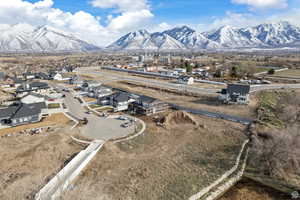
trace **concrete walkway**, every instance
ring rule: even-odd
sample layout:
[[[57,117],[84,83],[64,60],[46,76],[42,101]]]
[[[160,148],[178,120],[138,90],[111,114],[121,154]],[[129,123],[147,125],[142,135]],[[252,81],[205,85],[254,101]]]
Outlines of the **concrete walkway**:
[[[101,141],[97,140],[99,141],[93,141],[86,149],[82,151],[66,165],[63,169],[44,186],[37,194],[35,198],[37,200],[53,200],[58,198],[61,194],[72,182],[86,166],[96,154],[102,147],[105,141]]]

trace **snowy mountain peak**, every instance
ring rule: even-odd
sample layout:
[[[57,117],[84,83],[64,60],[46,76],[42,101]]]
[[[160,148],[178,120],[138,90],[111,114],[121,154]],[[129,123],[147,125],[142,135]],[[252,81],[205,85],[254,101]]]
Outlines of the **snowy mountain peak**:
[[[14,24],[16,25],[3,26],[1,27],[0,38],[0,52],[46,52],[79,51],[83,51],[98,50],[100,49],[96,46],[88,43],[75,37],[71,34],[66,33],[48,26],[34,27],[28,24]]]
[[[146,30],[134,32],[133,36],[130,37],[131,34],[124,36],[115,43],[119,50],[136,49],[215,49],[220,49],[251,48],[275,48],[282,47],[299,46],[300,42],[300,28],[297,27],[285,21],[281,21],[281,22],[261,24],[257,26],[245,28],[238,28],[230,26],[224,26],[212,31],[200,33],[187,26],[181,26],[161,32],[151,34]]]

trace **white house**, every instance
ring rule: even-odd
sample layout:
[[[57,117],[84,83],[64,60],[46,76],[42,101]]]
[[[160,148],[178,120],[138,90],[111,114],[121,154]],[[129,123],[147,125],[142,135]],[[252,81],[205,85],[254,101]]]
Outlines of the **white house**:
[[[227,87],[227,89],[222,89],[221,93],[219,97],[219,100],[223,101],[224,103],[235,104],[247,104],[249,103],[249,99],[250,85],[242,84],[229,84]]]
[[[194,84],[194,78],[193,77],[185,76],[181,76],[178,78],[178,82],[181,84],[191,85]]]
[[[62,75],[58,73],[52,78],[55,80],[62,81],[63,79]]]
[[[178,72],[180,74],[186,73],[188,71],[184,68],[175,68],[174,71]]]
[[[40,103],[45,102],[46,100],[45,96],[43,95],[41,95],[37,93],[29,92],[31,93],[29,93],[23,97],[22,96],[21,102],[25,104]]]

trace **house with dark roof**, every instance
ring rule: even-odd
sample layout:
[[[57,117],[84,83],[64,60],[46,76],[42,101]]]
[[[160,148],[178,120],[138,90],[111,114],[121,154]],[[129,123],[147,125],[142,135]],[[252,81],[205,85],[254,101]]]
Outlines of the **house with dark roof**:
[[[0,125],[5,126],[17,126],[32,123],[39,122],[42,118],[44,108],[45,110],[47,105],[43,102],[39,103],[25,104],[21,103],[12,105],[6,108],[4,108],[0,109]]]
[[[131,94],[124,92],[117,92],[110,95],[102,97],[98,99],[98,103],[103,106],[111,106],[114,108],[114,112],[118,112],[128,110],[129,106],[129,104],[133,103],[135,100],[132,96]]]
[[[16,77],[8,77],[4,80],[6,87],[18,87],[22,85],[25,81]]]
[[[161,101],[157,99],[150,97],[142,95],[138,95],[135,102],[132,103],[131,106],[130,105],[132,111],[137,114],[147,115],[147,116],[161,112],[163,112],[169,109],[169,104]]]
[[[46,90],[50,88],[48,84],[43,82],[33,82],[29,83],[25,83],[18,87],[16,91],[18,93],[30,92],[35,91],[42,91]]]
[[[221,94],[219,97],[219,99],[223,101],[225,103],[229,103],[244,104],[248,104],[249,102],[250,85],[242,84],[228,84],[227,89],[222,89]]]
[[[0,72],[0,81],[4,81],[5,80],[6,74],[4,72]]]
[[[186,76],[182,75],[184,76],[180,76],[178,79],[178,83],[183,84],[189,85],[194,84],[194,78],[192,77]]]
[[[47,80],[51,80],[51,78],[48,74],[41,72],[37,73],[36,72],[35,77],[36,79]]]

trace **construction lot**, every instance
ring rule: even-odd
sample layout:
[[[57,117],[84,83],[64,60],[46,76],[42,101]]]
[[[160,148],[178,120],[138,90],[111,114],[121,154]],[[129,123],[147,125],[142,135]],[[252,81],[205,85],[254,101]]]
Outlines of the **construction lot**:
[[[73,190],[66,193],[63,199],[146,199],[187,199],[218,178],[226,171],[233,167],[239,151],[243,142],[246,138],[243,132],[245,127],[234,123],[217,120],[192,115],[180,112],[165,113],[155,118],[147,117],[142,118],[147,124],[146,132],[142,135],[130,141],[123,142],[119,144],[107,143],[101,151],[77,180],[74,185]]]
[[[177,104],[177,105],[189,108],[196,109],[200,109],[212,112],[217,112],[247,118],[254,118],[256,115],[255,110],[257,106],[257,100],[255,96],[250,96],[250,105],[227,105],[218,100],[218,94],[197,95],[197,96],[183,94],[172,92],[168,92],[163,90],[146,87],[134,84],[130,84],[123,82],[107,82],[106,85],[117,88],[123,89],[131,92],[145,95],[153,97],[169,103]]]
[[[70,130],[66,128],[57,127],[52,130],[35,135],[15,135],[0,138],[0,155],[2,162],[0,162],[0,199],[11,200],[34,199],[34,195],[38,192],[40,188],[44,185],[69,161],[80,151],[85,147],[78,144],[74,143],[70,137]]]

